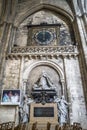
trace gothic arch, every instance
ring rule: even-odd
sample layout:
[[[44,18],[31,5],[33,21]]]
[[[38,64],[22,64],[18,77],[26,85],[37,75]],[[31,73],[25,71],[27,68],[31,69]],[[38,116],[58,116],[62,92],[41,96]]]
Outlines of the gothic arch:
[[[65,18],[68,22],[72,22],[73,21],[73,17],[70,13],[63,9],[59,7],[53,6],[55,5],[45,4],[40,4],[30,9],[29,8],[23,12],[25,13],[16,17],[18,18],[15,19],[14,25],[18,27],[27,17],[33,14],[38,11],[42,10],[43,9],[47,9],[51,11],[56,12],[58,14],[59,14]]]
[[[46,65],[51,67],[56,70],[59,76],[61,81],[64,81],[64,75],[63,71],[60,66],[53,62],[49,61],[39,61],[35,62],[33,64],[29,65],[29,68],[28,66],[24,72],[23,76],[23,80],[27,80],[29,74],[31,70],[40,65]]]
[[[48,4],[41,4],[41,3],[32,8],[31,6],[30,10],[28,7],[26,10],[24,9],[23,13],[19,15],[15,18],[14,25],[14,26],[18,27],[22,24],[21,23],[25,22],[23,21],[29,17],[32,17],[30,16],[38,12],[43,10],[47,10],[51,12],[53,13],[51,14],[53,14],[61,19],[66,23],[69,28],[69,31],[71,35],[72,42],[75,44],[74,27],[73,29],[73,18],[74,20],[72,13],[67,12],[65,9],[52,5]]]
[[[58,76],[59,76],[59,81],[61,84],[61,93],[64,94],[65,92],[65,80],[63,71],[61,67],[55,63],[51,61],[38,61],[34,62],[34,63],[30,65],[29,63],[28,67],[24,70],[23,76],[23,80],[21,81],[26,82],[28,82],[28,79],[31,71],[35,68],[41,65],[42,67],[42,65],[45,66],[43,65],[50,67],[56,71]]]

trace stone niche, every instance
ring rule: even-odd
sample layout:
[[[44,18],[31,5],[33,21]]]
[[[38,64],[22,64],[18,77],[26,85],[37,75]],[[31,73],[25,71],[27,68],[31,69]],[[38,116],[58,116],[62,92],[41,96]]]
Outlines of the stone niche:
[[[34,86],[35,83],[37,82],[41,75],[44,70],[45,72],[49,78],[52,83],[54,84],[54,88],[56,89],[58,97],[61,97],[62,90],[62,86],[60,82],[60,76],[55,68],[53,68],[53,67],[42,63],[41,65],[38,65],[32,69],[31,70],[28,75],[27,79],[27,83],[28,85],[26,87],[26,92],[29,92],[26,94],[31,94],[31,91]]]

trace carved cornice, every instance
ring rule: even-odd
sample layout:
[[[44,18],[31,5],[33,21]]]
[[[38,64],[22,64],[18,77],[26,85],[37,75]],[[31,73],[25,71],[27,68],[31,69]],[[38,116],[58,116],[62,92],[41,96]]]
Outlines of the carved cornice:
[[[77,47],[72,45],[68,45],[64,46],[48,46],[50,47],[46,46],[34,46],[20,47],[13,47],[11,53],[7,54],[7,57],[5,58],[10,59],[8,58],[13,59],[18,59],[24,56],[24,57],[28,57],[30,59],[34,58],[35,59],[40,58],[38,59],[49,58],[53,58],[53,57],[57,59],[59,57],[63,57],[63,58],[67,57],[71,58],[69,57],[74,57],[78,56],[78,54]]]
[[[16,47],[12,48],[11,54],[12,53],[23,53],[36,54],[51,54],[64,53],[76,53],[77,51],[76,46],[70,45],[67,45],[63,46],[48,46],[50,47],[46,46],[34,46],[20,47]]]

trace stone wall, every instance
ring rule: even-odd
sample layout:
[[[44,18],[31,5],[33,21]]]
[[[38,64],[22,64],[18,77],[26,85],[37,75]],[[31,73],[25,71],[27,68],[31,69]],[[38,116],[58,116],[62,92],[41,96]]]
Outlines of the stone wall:
[[[61,78],[58,72],[57,68],[53,67],[57,65],[61,68],[62,74],[63,72],[63,62],[62,58],[60,58],[57,60],[54,59],[50,60],[42,59],[44,60],[36,60],[32,59],[30,60],[25,57],[21,60],[20,58],[16,59],[10,59],[6,60],[6,63],[4,71],[3,85],[3,89],[20,89],[24,94],[24,91],[27,91],[28,96],[29,95],[34,84],[41,74],[43,70],[48,74],[51,80],[54,84],[56,88],[58,91],[58,96],[61,97],[61,89],[60,78]],[[12,105],[4,105],[0,104],[0,123],[6,122],[9,121],[15,121],[16,125],[17,124],[19,123],[18,119],[19,120],[18,114],[19,110],[18,111],[18,106]],[[24,88],[24,83],[27,79],[27,84],[27,88]],[[21,84],[20,82],[21,80]],[[21,96],[23,96],[22,94]]]
[[[6,106],[0,105],[0,124],[6,122],[10,122],[11,121],[15,122],[16,126],[18,123],[18,110],[17,106],[8,106],[10,105]]]
[[[60,93],[61,89],[60,79],[60,77],[57,71],[56,72],[56,67],[52,65],[56,65],[60,67],[64,75],[64,80],[66,81],[64,87],[66,93],[65,95],[67,96],[69,104],[69,113],[70,123],[76,122],[81,123],[81,125],[85,130],[87,127],[86,122],[87,120],[85,103],[84,99],[83,88],[79,66],[78,58],[76,56],[75,58],[71,57],[70,59],[66,57],[63,59],[61,58],[56,59],[54,58],[50,60],[48,59],[38,60],[32,59],[30,60],[26,57],[22,59],[23,61],[21,62],[20,58],[16,60],[17,59],[11,60],[13,59],[8,59],[6,62],[6,66],[4,76],[5,74],[3,89],[17,89],[21,87],[22,87],[22,90],[27,90],[27,94],[30,94],[32,88],[34,84],[38,79],[42,71],[45,70],[50,77],[50,78],[56,86],[58,89],[57,88],[58,94],[58,96],[61,97]],[[27,81],[27,88],[24,88],[24,81]],[[22,82],[21,85],[23,86],[20,86],[20,81]],[[17,119],[15,120],[18,120],[18,115],[17,113]],[[10,121],[10,119],[13,117],[8,117]],[[1,111],[2,111],[2,107],[0,106]],[[2,115],[2,119],[4,120],[4,118]],[[9,108],[8,106],[8,110],[9,112]],[[5,106],[4,109],[6,109]],[[11,107],[10,109],[12,110]],[[21,73],[21,77],[20,75]],[[60,85],[60,89],[59,87]],[[63,61],[64,60],[64,63]],[[14,108],[15,110],[15,107]]]
[[[78,58],[74,59],[73,58],[69,59],[65,58],[64,60],[65,66],[65,70],[66,74],[64,75],[66,75],[67,87],[68,96],[70,104],[70,121],[71,123],[76,122],[82,123],[81,124],[84,129],[86,129],[87,127],[87,119],[86,110],[84,97],[83,90],[83,86],[82,84],[80,71],[79,67]]]
[[[26,70],[30,69],[31,70],[30,74],[33,76],[35,71],[36,73],[40,70],[37,67],[32,69],[29,68],[31,65],[31,68],[34,63],[37,62],[39,63],[39,60],[29,60],[25,59],[21,63],[21,61],[17,56],[17,60],[13,58],[5,61],[7,50],[9,46],[11,51],[11,49],[10,45],[13,45],[13,40],[15,41],[14,44],[16,44],[19,46],[26,46],[27,44],[27,37],[28,31],[24,28],[26,28],[25,25],[32,22],[32,23],[37,24],[40,19],[40,17],[43,22],[46,18],[46,21],[49,21],[49,23],[55,23],[56,19],[55,17],[58,16],[65,22],[70,25],[69,26],[68,30],[69,29],[73,26],[70,26],[73,24],[76,40],[78,43],[79,54],[80,58],[79,59],[80,63],[79,65],[78,58],[74,59],[75,58],[67,59],[69,58],[64,58],[64,63],[61,59],[61,58],[57,60],[53,59],[51,61],[53,62],[62,69],[62,71],[65,77],[66,83],[64,84],[66,88],[66,94],[68,98],[67,98],[70,104],[69,109],[70,122],[77,122],[81,123],[82,127],[87,130],[87,120],[85,102],[84,98],[83,89],[84,87],[84,93],[86,93],[87,89],[87,76],[86,72],[87,56],[87,48],[86,41],[87,43],[86,34],[86,29],[84,22],[86,22],[87,17],[86,19],[85,15],[87,14],[83,14],[83,16],[78,15],[78,11],[74,10],[73,8],[77,9],[76,8],[77,6],[75,3],[76,0],[73,0],[72,6],[72,12],[68,4],[65,0],[37,0],[39,1],[33,0],[32,1],[26,0],[19,0],[19,3],[15,0],[15,5],[14,7],[14,1],[12,1],[13,4],[10,4],[11,1],[5,1],[5,3],[3,7],[4,11],[0,9],[0,16],[2,11],[2,18],[1,16],[2,23],[0,29],[0,54],[2,61],[1,59],[0,68],[2,70],[4,70],[4,73],[0,75],[1,79],[0,86],[0,91],[3,87],[3,89],[18,89],[22,87],[24,87],[24,81],[22,80],[26,80],[26,78],[30,83],[29,78],[32,80],[28,72],[27,79],[26,77]],[[0,105],[0,122],[4,122],[9,120],[13,121],[14,120],[15,110],[15,106],[12,108],[10,105],[9,107]],[[15,36],[11,37],[12,33],[13,26],[16,26],[15,30],[18,29],[17,32],[16,38],[15,40]],[[50,18],[51,19],[48,18],[49,12],[46,16],[44,12],[43,14],[44,8],[51,13]],[[44,69],[48,70],[49,67],[45,65],[47,68]],[[0,8],[2,5],[1,0],[0,2]],[[42,10],[42,14],[41,12],[38,13],[39,10]],[[48,61],[49,63],[49,59],[42,59]],[[51,70],[54,74],[53,76],[57,74]],[[49,73],[51,69],[51,66],[48,72]],[[53,81],[57,81],[54,78],[53,79]],[[31,15],[35,13],[36,12],[38,12],[34,15]],[[76,15],[75,19],[72,18]],[[71,40],[66,38],[68,42],[69,40]],[[60,78],[56,76],[58,80]],[[29,21],[26,22],[26,20],[29,20]],[[39,13],[39,17],[38,19],[38,15]],[[70,36],[68,32],[69,38]],[[14,38],[12,41],[12,37]],[[85,96],[86,98],[87,100],[87,96]],[[73,15],[72,13],[73,10]],[[32,21],[33,18],[33,23]],[[11,23],[13,24],[8,24]],[[66,42],[65,40],[64,43]],[[61,54],[62,56],[62,51]],[[80,72],[81,69],[81,74]],[[4,115],[2,114],[5,113]],[[9,115],[10,112],[10,117]]]
[[[3,89],[18,89],[19,87],[20,73],[20,60],[6,60],[6,67],[4,73],[4,78],[3,85]]]

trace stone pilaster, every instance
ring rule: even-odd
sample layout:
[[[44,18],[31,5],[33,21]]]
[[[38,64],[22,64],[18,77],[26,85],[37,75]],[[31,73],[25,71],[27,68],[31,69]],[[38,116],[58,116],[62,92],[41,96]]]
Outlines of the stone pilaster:
[[[86,108],[84,99],[83,86],[82,84],[80,70],[79,65],[78,58],[73,59],[75,58],[67,59],[69,58],[64,58],[65,68],[66,76],[67,86],[67,90],[69,102],[71,102],[70,106],[69,104],[70,114],[70,123],[72,124],[73,122],[77,122],[81,123],[81,124],[84,130],[85,129],[87,128],[87,122],[86,124],[87,119],[86,112]]]
[[[0,86],[2,89],[2,85],[3,81],[2,81],[4,73],[5,67],[5,59],[7,51],[7,50],[9,43],[10,37],[12,30],[12,24],[4,23],[5,24],[4,27],[3,35],[2,40],[2,44],[1,57],[0,71],[0,78],[1,86]]]

